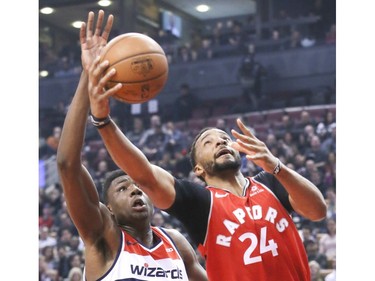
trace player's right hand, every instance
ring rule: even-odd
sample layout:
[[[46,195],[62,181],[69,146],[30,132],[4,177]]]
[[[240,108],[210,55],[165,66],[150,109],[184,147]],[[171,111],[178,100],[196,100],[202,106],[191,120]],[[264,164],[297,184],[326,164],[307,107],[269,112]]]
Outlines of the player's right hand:
[[[116,74],[116,70],[113,68],[105,74],[103,75],[104,71],[108,68],[109,64],[108,59],[100,63],[100,56],[98,56],[91,65],[89,69],[89,80],[88,87],[90,103],[91,113],[93,115],[97,118],[104,118],[108,116],[110,112],[110,104],[109,97],[116,93],[122,86],[121,82],[115,85],[115,86],[109,89],[105,89],[106,83]]]

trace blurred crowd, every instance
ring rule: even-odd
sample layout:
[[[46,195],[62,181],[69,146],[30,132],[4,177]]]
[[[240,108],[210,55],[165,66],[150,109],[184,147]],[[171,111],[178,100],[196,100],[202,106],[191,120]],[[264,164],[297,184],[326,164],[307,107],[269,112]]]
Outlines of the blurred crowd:
[[[335,7],[331,8],[324,2],[316,0],[310,5],[304,4],[303,10],[291,6],[289,11],[283,8],[279,9],[271,23],[266,23],[260,34],[256,34],[256,19],[253,14],[243,19],[235,19],[217,20],[200,28],[188,30],[188,35],[184,39],[173,36],[170,31],[161,29],[155,34],[147,34],[156,40],[163,48],[170,64],[177,63],[183,63],[217,58],[227,56],[247,54],[248,45],[255,45],[258,52],[277,51],[299,48],[307,48],[327,44],[335,44],[336,40]],[[45,70],[49,72],[48,77],[65,77],[79,74],[81,69],[80,62],[80,49],[78,40],[69,41],[59,49],[54,48],[49,41],[39,41],[39,70]],[[113,37],[119,34],[114,32]]]
[[[321,190],[328,204],[327,218],[320,222],[312,222],[304,219],[296,214],[292,215],[304,242],[313,274],[321,277],[311,280],[320,280],[330,273],[334,271],[336,259],[336,123],[335,108],[323,109],[313,115],[306,107],[292,113],[284,111],[276,119],[264,114],[262,123],[265,129],[261,133],[256,126],[250,128],[281,161],[309,179]],[[62,126],[55,126],[49,137],[40,139],[40,160],[46,174],[49,174],[49,180],[41,179],[39,190],[39,269],[41,281],[56,280],[60,281],[73,280],[81,280],[84,261],[84,246],[67,212],[64,198],[56,171],[55,158]],[[177,178],[187,178],[199,182],[200,180],[192,173],[188,153],[192,140],[197,130],[187,124],[188,119],[179,121],[163,120],[159,114],[153,114],[146,120],[138,116],[131,117],[132,125],[128,128],[123,128],[129,139],[143,151],[150,161],[169,171]],[[105,174],[116,167],[100,139],[96,130],[88,120],[87,136],[82,155],[86,167],[94,179],[100,195]],[[177,229],[186,236],[195,248],[184,228],[178,220],[155,208],[152,224]],[[216,116],[215,125],[229,133],[234,124],[226,115]],[[259,167],[243,158],[241,170],[246,175],[252,176],[260,171]],[[112,116],[117,124],[121,124],[116,116]],[[197,251],[198,257],[204,266],[204,261]],[[244,115],[244,122],[248,121]]]

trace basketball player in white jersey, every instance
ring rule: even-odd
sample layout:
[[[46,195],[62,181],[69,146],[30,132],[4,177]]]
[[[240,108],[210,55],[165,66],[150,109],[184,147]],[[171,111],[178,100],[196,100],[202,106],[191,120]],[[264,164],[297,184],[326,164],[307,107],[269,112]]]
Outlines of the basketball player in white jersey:
[[[99,201],[99,195],[92,179],[86,168],[82,165],[81,152],[84,142],[86,123],[89,111],[88,82],[88,67],[98,55],[102,47],[107,43],[113,20],[112,14],[108,18],[104,30],[101,31],[105,12],[99,11],[97,22],[94,30],[94,13],[89,12],[87,24],[82,25],[80,36],[83,69],[77,89],[69,108],[63,128],[57,154],[58,169],[69,213],[85,245],[84,281],[103,280],[107,281],[115,280],[207,280],[206,273],[198,261],[195,251],[185,237],[175,230],[150,226],[153,213],[153,206],[147,195],[140,190],[130,177],[120,170],[112,172],[104,184],[104,203]],[[111,72],[108,77],[115,73]]]

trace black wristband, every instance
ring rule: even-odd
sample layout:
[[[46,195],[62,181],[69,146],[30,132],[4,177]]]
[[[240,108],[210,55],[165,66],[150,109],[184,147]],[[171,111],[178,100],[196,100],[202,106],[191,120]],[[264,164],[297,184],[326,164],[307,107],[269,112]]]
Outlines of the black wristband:
[[[110,123],[111,119],[112,118],[108,115],[107,117],[103,118],[97,118],[91,114],[90,113],[91,122],[93,125],[94,126],[99,129],[105,126]]]

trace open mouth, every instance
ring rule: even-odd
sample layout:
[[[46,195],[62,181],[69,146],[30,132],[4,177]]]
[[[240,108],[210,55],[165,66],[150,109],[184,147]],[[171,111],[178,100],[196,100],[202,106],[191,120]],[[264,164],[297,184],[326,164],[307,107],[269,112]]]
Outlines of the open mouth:
[[[139,198],[140,199],[136,199],[133,203],[132,208],[139,210],[145,208],[146,206],[146,205],[143,201],[143,200]]]
[[[229,149],[225,148],[223,149],[222,149],[218,152],[216,153],[215,158],[218,158],[225,155],[232,155],[231,151]]]

